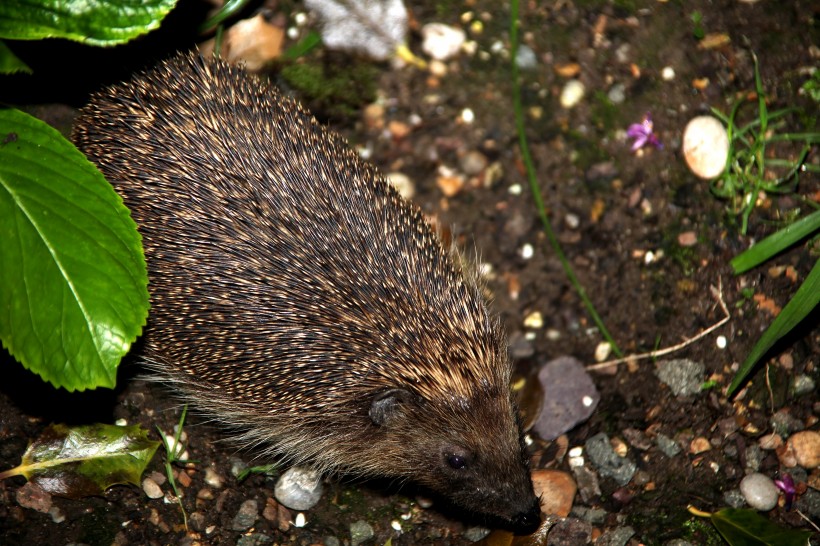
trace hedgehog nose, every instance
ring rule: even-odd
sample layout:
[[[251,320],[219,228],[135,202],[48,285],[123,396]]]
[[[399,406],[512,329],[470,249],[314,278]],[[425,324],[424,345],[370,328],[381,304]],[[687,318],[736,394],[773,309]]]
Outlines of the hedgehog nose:
[[[512,524],[518,532],[529,534],[535,531],[541,523],[541,516],[540,503],[536,502],[529,510],[516,514],[512,519]]]

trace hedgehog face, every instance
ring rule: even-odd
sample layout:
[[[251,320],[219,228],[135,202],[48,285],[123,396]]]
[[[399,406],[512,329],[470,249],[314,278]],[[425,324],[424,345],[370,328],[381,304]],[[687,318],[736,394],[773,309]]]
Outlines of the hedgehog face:
[[[396,454],[398,466],[405,460],[417,463],[403,471],[417,482],[446,497],[463,509],[499,520],[519,531],[533,531],[540,521],[540,505],[534,494],[527,460],[509,394],[499,392],[490,402],[486,398],[489,393],[483,393],[476,400],[450,399],[444,404],[425,400],[401,389],[393,389],[374,398],[370,410],[370,419],[381,428],[385,436],[397,448],[388,452]]]

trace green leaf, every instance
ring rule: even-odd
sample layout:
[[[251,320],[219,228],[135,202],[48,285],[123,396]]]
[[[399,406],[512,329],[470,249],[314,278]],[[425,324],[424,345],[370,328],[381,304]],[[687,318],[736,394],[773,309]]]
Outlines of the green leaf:
[[[758,265],[804,238],[820,231],[820,209],[794,223],[776,232],[739,255],[730,262],[736,274],[740,274]]]
[[[0,74],[11,74],[19,72],[28,73],[32,73],[32,70],[13,53],[4,42],[0,40]]]
[[[135,225],[121,199],[91,163],[69,142],[45,123],[14,109],[0,109],[0,280],[0,340],[5,348],[26,367],[54,385],[71,391],[115,385],[117,364],[143,329],[148,309],[147,272],[139,236]]]
[[[159,27],[161,21],[176,4],[176,0],[92,0],[80,1],[50,0],[1,0],[0,5],[0,38],[23,40],[32,40],[46,38],[64,38],[94,45],[108,46],[123,43]]]
[[[727,508],[719,511],[711,515],[711,520],[724,539],[732,546],[808,546],[808,540],[812,532],[783,528],[771,522],[754,511],[745,509],[735,509]]]
[[[128,483],[139,485],[141,476],[157,449],[160,443],[149,439],[146,431],[137,426],[119,426],[99,424],[70,428],[60,423],[48,427],[41,436],[30,444],[19,466],[0,474],[0,480],[15,475],[22,475],[50,493],[72,498],[101,494],[111,485]]]
[[[820,259],[817,260],[808,276],[788,303],[763,334],[754,346],[734,377],[728,389],[727,394],[732,394],[749,373],[760,358],[781,338],[790,331],[810,313],[820,302]]]

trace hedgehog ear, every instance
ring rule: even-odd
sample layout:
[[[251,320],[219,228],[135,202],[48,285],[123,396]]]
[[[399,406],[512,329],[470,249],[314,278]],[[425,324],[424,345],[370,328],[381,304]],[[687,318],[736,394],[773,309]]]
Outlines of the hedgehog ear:
[[[369,416],[372,422],[378,426],[384,426],[388,424],[402,413],[402,405],[408,403],[414,399],[411,393],[402,389],[391,389],[380,393],[375,396],[371,404],[369,411]]]

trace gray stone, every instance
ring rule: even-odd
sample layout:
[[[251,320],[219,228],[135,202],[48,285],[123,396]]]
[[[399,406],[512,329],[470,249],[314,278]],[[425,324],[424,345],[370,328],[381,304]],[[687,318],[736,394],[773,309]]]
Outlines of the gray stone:
[[[656,442],[659,448],[667,457],[672,458],[679,454],[681,450],[680,446],[672,439],[663,434],[658,434],[656,438]]]
[[[256,500],[252,499],[243,502],[233,520],[231,524],[231,529],[235,531],[245,531],[251,528],[258,519],[258,504]]]
[[[635,534],[635,530],[632,527],[627,526],[623,527],[620,527],[604,532],[595,543],[595,546],[625,546],[631,537]]]
[[[676,396],[686,396],[696,394],[700,391],[700,387],[703,381],[705,370],[705,366],[701,363],[686,359],[674,359],[658,362],[656,374],[660,381],[668,386]]]
[[[604,433],[600,433],[586,440],[585,447],[590,460],[596,467],[601,475],[607,476],[613,478],[619,485],[623,486],[627,484],[635,473],[637,469],[636,465],[633,461],[626,457],[620,457],[613,449],[610,443],[609,437]]]
[[[772,479],[765,475],[758,473],[752,473],[743,478],[740,484],[740,490],[749,506],[760,511],[766,511],[770,510],[776,506],[779,495],[779,491]]]
[[[563,356],[546,363],[537,374],[543,389],[543,405],[542,410],[534,426],[535,431],[545,440],[552,440],[589,418],[600,400],[600,396],[591,378],[580,361],[572,357]]]
[[[323,490],[320,474],[315,469],[300,467],[292,467],[279,477],[275,486],[274,495],[279,502],[290,509],[301,511],[309,509],[316,505],[322,496]]]
[[[373,527],[363,520],[356,521],[350,525],[351,542],[351,546],[357,546],[371,540],[375,535]]]

